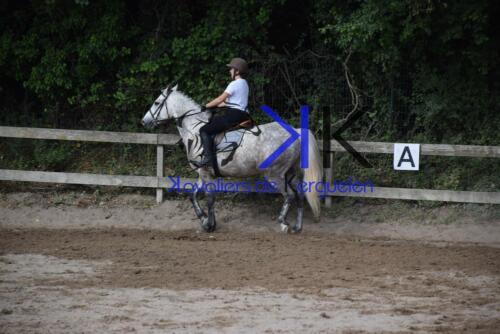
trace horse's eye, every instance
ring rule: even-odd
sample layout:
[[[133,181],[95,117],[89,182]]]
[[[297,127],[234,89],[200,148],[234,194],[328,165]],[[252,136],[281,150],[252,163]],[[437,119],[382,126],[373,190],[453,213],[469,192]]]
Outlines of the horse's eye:
[[[159,105],[159,102],[154,102],[154,105]]]

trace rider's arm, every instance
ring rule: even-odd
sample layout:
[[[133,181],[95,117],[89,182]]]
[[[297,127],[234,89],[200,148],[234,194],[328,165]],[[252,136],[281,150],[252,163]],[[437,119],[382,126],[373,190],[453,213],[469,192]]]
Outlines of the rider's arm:
[[[224,91],[222,94],[210,102],[206,104],[206,108],[211,108],[221,106],[225,105],[223,104],[226,99],[230,94],[228,92]]]

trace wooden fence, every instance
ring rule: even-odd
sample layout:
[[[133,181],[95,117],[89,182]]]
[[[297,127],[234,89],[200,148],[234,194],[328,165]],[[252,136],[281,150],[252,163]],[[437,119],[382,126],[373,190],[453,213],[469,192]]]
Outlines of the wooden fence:
[[[157,145],[157,171],[156,176],[107,175],[75,173],[10,170],[0,169],[0,180],[11,181],[41,182],[95,185],[141,187],[156,188],[157,202],[162,202],[164,190],[173,186],[172,181],[163,175],[164,155],[164,145],[174,145],[180,140],[179,136],[170,134],[158,134],[73,130],[51,129],[0,126],[0,137],[34,139],[43,139],[140,144]],[[331,204],[329,196],[340,196],[363,197],[395,199],[443,201],[500,204],[500,192],[481,192],[417,189],[380,187],[375,186],[373,192],[328,192],[326,200],[327,205]],[[421,155],[500,158],[500,146],[447,145],[443,144],[421,144]],[[393,154],[393,143],[375,142],[349,141],[350,145],[360,153],[370,153]],[[331,140],[331,151],[345,152],[345,150],[337,141]],[[330,181],[332,176],[331,169],[325,169],[326,180]],[[182,179],[183,182],[195,182],[195,179]],[[322,143],[318,144],[322,147]]]

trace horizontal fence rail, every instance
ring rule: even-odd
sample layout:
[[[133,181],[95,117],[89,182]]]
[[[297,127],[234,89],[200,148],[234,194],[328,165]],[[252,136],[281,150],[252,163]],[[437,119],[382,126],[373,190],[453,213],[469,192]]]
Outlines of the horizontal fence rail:
[[[500,158],[500,146],[488,146],[466,145],[433,144],[432,144],[420,144],[420,155],[437,156],[473,157]],[[394,143],[382,142],[349,141],[348,142],[357,152],[362,153],[393,154],[394,150]],[[345,148],[340,143],[335,140],[330,141],[331,151],[340,152],[346,152]],[[323,141],[318,141],[319,148],[322,149]]]
[[[168,178],[149,176],[107,175],[75,173],[51,172],[8,170],[0,170],[0,180],[55,183],[61,183],[87,185],[120,186],[133,187],[158,188],[166,190],[170,189],[178,191],[177,185]],[[483,192],[461,191],[416,189],[383,187],[373,186],[373,191],[359,192],[333,192],[325,193],[326,196],[340,196],[393,199],[416,200],[446,201],[453,202],[478,203],[500,204],[500,193],[496,192]],[[179,184],[181,189],[189,189],[189,187],[183,188],[187,183],[192,184],[196,183],[197,179],[187,178],[181,178]],[[256,192],[254,183],[248,182],[250,192]],[[274,191],[260,191],[272,193]]]
[[[173,182],[163,175],[164,145],[173,145],[179,142],[180,136],[171,134],[134,133],[99,131],[54,129],[0,126],[0,137],[34,139],[66,140],[134,144],[148,144],[157,146],[157,176],[110,175],[75,173],[29,171],[0,169],[0,180],[7,181],[44,182],[89,185],[118,186],[156,188],[158,202],[163,201],[163,192],[173,186]],[[329,192],[324,195],[329,196],[339,196],[392,199],[443,201],[458,202],[500,204],[500,192],[482,192],[418,189],[379,187],[374,186],[373,192]],[[454,145],[440,144],[421,144],[421,155],[500,158],[500,146],[494,146]],[[347,141],[353,148],[361,153],[392,154],[394,143],[378,142]],[[347,151],[337,141],[331,140],[331,151],[340,152]],[[182,182],[195,182],[196,179],[181,179]],[[319,141],[320,149],[323,143]]]
[[[75,141],[105,142],[112,143],[142,144],[165,145],[172,145],[177,143],[180,139],[179,135],[169,134],[162,134],[119,132],[100,131],[80,130],[49,129],[41,128],[10,127],[0,126],[0,137],[35,139],[68,140]]]
[[[173,134],[163,134],[116,132],[81,130],[70,130],[20,127],[10,127],[0,126],[0,136],[3,137],[33,139],[42,139],[84,141],[117,143],[140,144],[167,145],[174,145],[180,140],[180,136]],[[447,156],[470,157],[477,157],[500,158],[500,146],[455,145],[441,144],[421,144],[421,155]],[[348,141],[349,144],[357,151],[361,153],[370,153],[393,154],[393,143],[383,142]],[[346,152],[345,148],[335,140],[331,140],[331,150],[337,152]],[[322,140],[318,141],[319,148],[322,149]]]
[[[78,184],[85,185],[121,186],[131,187],[162,188],[164,183],[162,182],[163,178],[159,178],[155,176],[141,176],[119,175],[109,175],[82,173],[48,172],[12,170],[0,169],[0,180],[7,181],[7,180],[16,181],[52,183]]]

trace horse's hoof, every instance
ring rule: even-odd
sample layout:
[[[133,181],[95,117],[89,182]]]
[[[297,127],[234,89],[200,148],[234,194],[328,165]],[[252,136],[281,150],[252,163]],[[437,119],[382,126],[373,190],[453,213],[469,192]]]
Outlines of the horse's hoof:
[[[201,225],[202,229],[206,232],[209,232],[208,218],[203,217],[202,219],[201,217]]]
[[[289,231],[289,225],[281,223],[280,225],[281,229],[281,232],[286,233],[290,232]]]
[[[209,233],[214,232],[216,228],[216,224],[215,219],[212,220],[207,217],[203,217],[202,219],[202,223],[201,225],[204,231]]]
[[[212,224],[211,223],[211,228],[209,232],[212,233],[210,232],[215,232],[216,228],[216,224],[217,226],[216,221],[214,217]]]
[[[295,224],[292,229],[292,233],[297,234],[301,232],[302,231],[302,227],[297,227]]]

